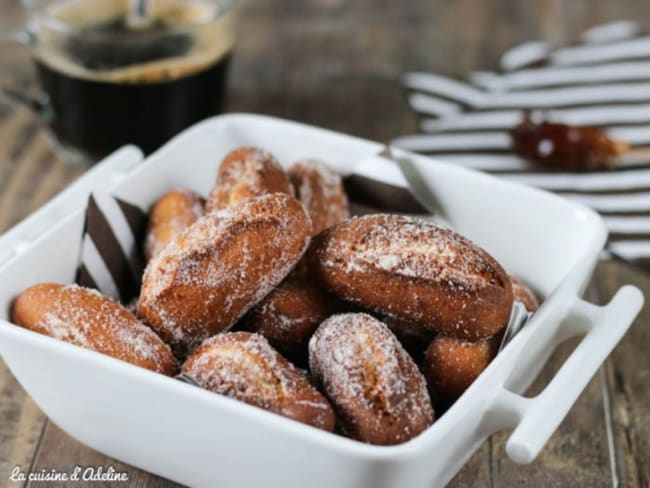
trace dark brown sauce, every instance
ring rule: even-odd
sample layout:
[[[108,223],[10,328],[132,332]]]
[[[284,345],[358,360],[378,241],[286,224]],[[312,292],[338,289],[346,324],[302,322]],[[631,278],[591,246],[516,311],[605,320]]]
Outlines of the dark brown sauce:
[[[511,130],[513,150],[524,159],[542,166],[560,170],[577,171],[585,171],[612,168],[616,163],[616,157],[626,149],[625,145],[608,137],[602,130],[593,127],[575,126],[545,121],[535,122],[527,114],[523,121]]]

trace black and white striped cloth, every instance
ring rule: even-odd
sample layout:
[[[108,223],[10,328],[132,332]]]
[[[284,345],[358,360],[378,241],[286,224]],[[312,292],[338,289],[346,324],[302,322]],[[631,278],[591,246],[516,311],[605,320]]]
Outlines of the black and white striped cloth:
[[[400,137],[393,142],[398,147],[434,156],[438,159],[490,172],[515,181],[543,188],[588,205],[602,214],[610,232],[608,251],[612,255],[643,266],[650,266],[650,161],[626,161],[616,170],[585,173],[562,173],[531,170],[528,164],[511,151],[508,130],[521,121],[524,110],[540,110],[550,120],[571,124],[602,127],[612,137],[638,147],[650,147],[650,34],[644,32],[633,22],[621,21],[592,28],[581,36],[580,42],[566,47],[554,48],[542,42],[533,42],[515,47],[503,55],[499,72],[473,72],[466,82],[430,73],[407,73],[402,80],[409,92],[409,103],[419,116],[421,133]]]
[[[126,304],[138,296],[144,267],[144,261],[141,251],[147,220],[147,214],[135,205],[101,192],[95,192],[89,196],[82,240],[80,260],[77,272],[76,283],[82,286],[97,289],[102,293]]]

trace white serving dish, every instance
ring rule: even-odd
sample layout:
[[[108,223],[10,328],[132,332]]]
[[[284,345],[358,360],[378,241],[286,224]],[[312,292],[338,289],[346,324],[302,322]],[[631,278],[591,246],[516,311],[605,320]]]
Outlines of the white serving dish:
[[[6,319],[12,299],[27,286],[42,281],[72,282],[77,264],[86,198],[91,189],[111,190],[118,196],[147,208],[164,190],[185,186],[207,194],[220,159],[235,146],[256,145],[269,150],[285,163],[304,156],[319,156],[344,173],[354,164],[381,151],[380,144],[296,123],[254,115],[234,114],[211,118],[184,132],[143,162],[140,150],[127,146],[98,165],[36,213],[0,238],[0,353],[22,386],[57,425],[81,442],[112,457],[189,486],[252,488],[274,486],[286,488],[323,487],[432,487],[448,482],[490,433],[513,428],[506,450],[516,462],[530,462],[538,453],[603,361],[626,331],[644,301],[638,289],[626,285],[607,306],[598,308],[579,299],[607,237],[602,221],[593,211],[556,196],[416,155],[409,156],[433,190],[453,226],[489,250],[511,272],[523,278],[546,298],[533,318],[462,397],[445,415],[423,434],[405,444],[390,447],[370,446],[319,430],[96,353],[39,335],[10,324]],[[586,336],[543,392],[532,399],[520,396],[536,375],[558,343],[575,334]]]

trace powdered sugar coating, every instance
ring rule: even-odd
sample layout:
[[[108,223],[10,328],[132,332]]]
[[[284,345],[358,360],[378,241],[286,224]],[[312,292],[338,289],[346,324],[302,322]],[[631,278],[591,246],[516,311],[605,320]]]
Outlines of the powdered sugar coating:
[[[246,200],[237,205],[205,215],[175,239],[147,266],[144,275],[139,307],[140,316],[171,345],[175,352],[182,356],[206,338],[230,327],[283,280],[299,260],[309,244],[311,227],[309,217],[300,202],[285,194],[276,193]]]
[[[434,415],[427,392],[425,381],[411,358],[388,328],[381,322],[366,314],[340,314],[329,318],[321,324],[309,343],[310,366],[312,374],[334,406],[345,434],[362,441],[377,444],[395,444],[407,441],[420,433],[433,422]]]
[[[317,159],[303,159],[293,164],[288,171],[289,178],[293,186],[296,196],[309,212],[313,223],[313,236],[349,217],[348,200],[342,182],[341,176],[330,168],[323,162]]]
[[[183,373],[189,376],[206,389],[317,427],[331,431],[334,426],[334,414],[328,402],[307,380],[305,376],[275,350],[270,345],[261,335],[245,332],[232,332],[218,335],[206,340],[187,360],[183,366]]]
[[[274,156],[263,150],[253,147],[243,147],[227,153],[218,170],[216,182],[207,200],[206,209],[209,212],[227,207],[238,203],[248,198],[276,192],[293,195],[293,191],[285,172]]]
[[[506,272],[491,256],[467,239],[452,231],[418,218],[393,215],[367,215],[350,219],[327,230],[317,237],[310,250],[309,259],[312,272],[333,293],[343,299],[383,314],[408,320],[427,328],[470,339],[477,339],[495,334],[507,323],[512,305],[512,290]]]
[[[150,212],[144,247],[146,260],[149,260],[156,255],[177,235],[204,215],[204,200],[199,194],[189,190],[180,189],[167,192],[157,200]]]
[[[75,285],[41,284],[30,287],[21,294],[14,305],[12,317],[17,324],[45,335],[111,356],[151,370],[170,375],[176,374],[177,365],[169,347],[148,327],[143,324],[131,313],[119,304],[95,291]]]
[[[392,215],[372,217],[376,224],[367,228],[365,233],[349,245],[348,250],[353,251],[345,264],[348,269],[362,269],[370,267],[390,273],[407,277],[418,278],[439,282],[453,282],[458,289],[470,291],[486,281],[492,281],[490,265],[484,253],[464,237],[448,229],[436,226],[422,219],[412,217]],[[336,261],[328,261],[328,265],[337,266]],[[359,217],[360,222],[365,217]]]

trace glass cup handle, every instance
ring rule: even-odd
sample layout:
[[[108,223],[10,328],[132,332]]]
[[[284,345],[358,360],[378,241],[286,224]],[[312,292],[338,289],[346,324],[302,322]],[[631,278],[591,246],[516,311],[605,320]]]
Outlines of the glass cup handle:
[[[0,100],[13,105],[27,108],[42,119],[48,122],[53,118],[53,111],[46,92],[36,96],[32,96],[25,93],[19,89],[7,86],[0,86]],[[12,31],[7,34],[0,36],[0,43],[7,43],[16,44],[28,48],[33,48],[36,44],[36,33],[28,24],[24,28]]]

